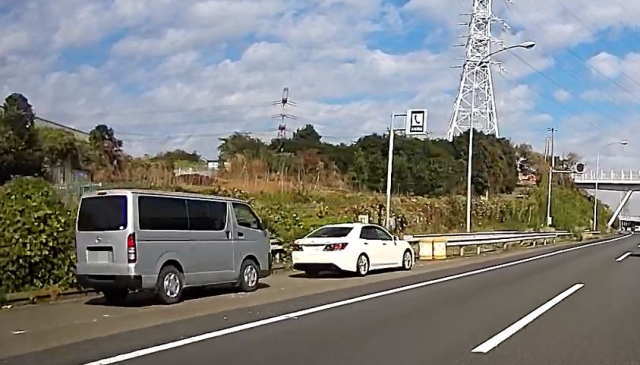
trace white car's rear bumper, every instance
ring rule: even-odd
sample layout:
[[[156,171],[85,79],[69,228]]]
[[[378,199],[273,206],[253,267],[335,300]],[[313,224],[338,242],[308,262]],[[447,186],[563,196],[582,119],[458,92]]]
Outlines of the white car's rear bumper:
[[[352,257],[353,255],[347,252],[333,251],[335,252],[325,251],[293,251],[292,254],[293,268],[299,270],[329,270],[336,269],[345,271],[356,272],[356,265],[357,257]]]

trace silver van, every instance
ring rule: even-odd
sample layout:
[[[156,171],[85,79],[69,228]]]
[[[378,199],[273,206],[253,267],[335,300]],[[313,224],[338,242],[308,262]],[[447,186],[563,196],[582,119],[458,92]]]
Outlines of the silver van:
[[[137,190],[106,190],[83,195],[79,206],[76,229],[77,279],[82,286],[103,292],[107,301],[115,304],[122,303],[130,291],[145,290],[154,290],[161,302],[168,304],[180,301],[184,287],[234,283],[243,291],[253,291],[258,287],[258,279],[270,275],[271,265],[269,237],[260,220],[247,203],[239,200],[205,195]]]

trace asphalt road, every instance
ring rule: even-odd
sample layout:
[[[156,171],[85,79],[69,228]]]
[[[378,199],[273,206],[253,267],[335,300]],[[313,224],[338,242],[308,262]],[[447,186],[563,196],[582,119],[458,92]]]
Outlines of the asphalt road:
[[[640,364],[640,294],[637,277],[640,272],[640,257],[624,254],[639,251],[640,236],[636,235],[576,248],[561,248],[547,253],[533,252],[524,259],[499,259],[492,262],[435,272],[253,307],[190,319],[90,340],[0,361],[4,363],[81,364],[103,359],[104,363],[149,364],[291,364],[477,364]]]

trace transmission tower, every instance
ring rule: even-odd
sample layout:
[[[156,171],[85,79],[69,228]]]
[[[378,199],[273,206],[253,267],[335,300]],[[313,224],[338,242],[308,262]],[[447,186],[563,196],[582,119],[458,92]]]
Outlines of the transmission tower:
[[[459,92],[455,102],[447,136],[452,141],[455,135],[462,133],[472,127],[487,134],[494,134],[499,137],[499,132],[493,87],[493,81],[490,67],[491,61],[490,56],[492,41],[491,26],[494,21],[502,21],[492,15],[492,0],[473,0],[473,12],[470,16],[470,22],[462,25],[468,25],[469,32],[466,43],[466,55],[460,82]]]

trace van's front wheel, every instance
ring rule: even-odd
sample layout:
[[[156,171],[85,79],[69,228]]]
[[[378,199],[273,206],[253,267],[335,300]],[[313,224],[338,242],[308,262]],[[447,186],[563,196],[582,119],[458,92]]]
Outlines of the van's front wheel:
[[[241,266],[240,275],[238,282],[238,287],[242,290],[246,292],[251,292],[256,290],[258,286],[259,276],[259,269],[256,263],[252,260],[248,259],[243,262]]]
[[[173,304],[179,302],[181,299],[184,286],[184,275],[175,267],[171,265],[168,265],[163,267],[159,274],[157,283],[156,284],[156,292],[159,300],[165,304]]]

